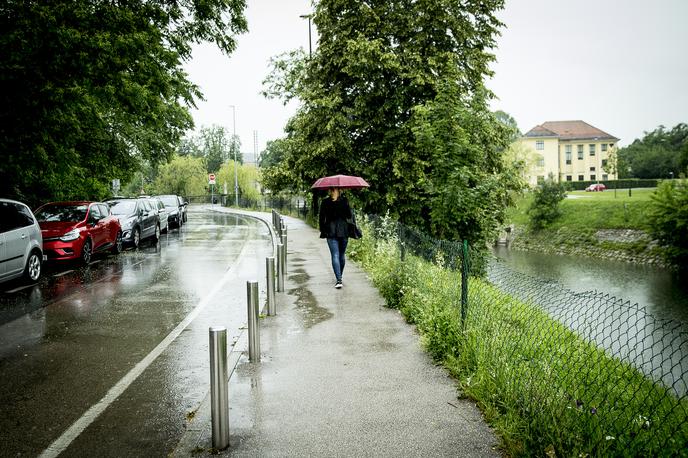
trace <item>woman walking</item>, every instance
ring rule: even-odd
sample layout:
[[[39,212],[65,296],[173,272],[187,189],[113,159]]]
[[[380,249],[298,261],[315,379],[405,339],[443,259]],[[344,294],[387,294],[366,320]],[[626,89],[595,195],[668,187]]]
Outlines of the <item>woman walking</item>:
[[[339,188],[329,188],[328,192],[329,196],[323,200],[320,207],[319,222],[320,238],[326,238],[331,255],[332,265],[336,280],[335,288],[339,289],[343,287],[342,276],[345,264],[345,253],[348,242],[348,231],[347,220],[351,220],[352,214],[348,201],[341,193]]]

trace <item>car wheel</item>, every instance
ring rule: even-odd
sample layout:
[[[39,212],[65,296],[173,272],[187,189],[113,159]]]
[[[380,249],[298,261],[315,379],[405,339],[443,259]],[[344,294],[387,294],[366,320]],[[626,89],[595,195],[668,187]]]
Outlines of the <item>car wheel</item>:
[[[41,254],[37,251],[32,251],[30,254],[25,267],[24,276],[25,279],[30,282],[37,282],[41,274],[41,270],[42,258]]]
[[[112,253],[116,255],[120,253],[122,250],[123,244],[122,235],[121,231],[118,231],[114,245],[112,248]]]
[[[140,243],[140,229],[137,227],[133,229],[133,234],[132,239],[134,248],[138,250]]]
[[[160,227],[159,225],[156,225],[155,232],[153,240],[156,242],[160,240],[160,236],[161,232]]]
[[[88,265],[90,263],[92,256],[92,246],[91,242],[88,238],[84,243],[81,254],[81,260],[84,265]]]

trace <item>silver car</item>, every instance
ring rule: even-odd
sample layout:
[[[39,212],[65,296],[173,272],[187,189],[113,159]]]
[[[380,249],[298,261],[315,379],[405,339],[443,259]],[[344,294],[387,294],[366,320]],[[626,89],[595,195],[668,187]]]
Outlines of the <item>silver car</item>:
[[[40,277],[43,258],[43,245],[40,227],[29,207],[22,203],[12,200],[0,198],[0,283],[24,276],[29,282],[36,282]]]
[[[168,221],[169,217],[168,212],[164,204],[158,197],[153,197],[148,199],[156,210],[157,210],[161,233],[167,233],[169,228]]]

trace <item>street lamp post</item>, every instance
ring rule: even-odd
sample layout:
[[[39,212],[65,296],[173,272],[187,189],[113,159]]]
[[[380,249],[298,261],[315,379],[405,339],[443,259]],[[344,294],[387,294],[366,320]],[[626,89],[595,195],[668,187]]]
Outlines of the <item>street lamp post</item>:
[[[238,166],[236,154],[236,147],[235,143],[236,131],[236,122],[235,105],[229,105],[233,113],[233,129],[232,146],[234,157],[234,173],[235,183],[234,187],[235,201],[235,207],[238,207],[238,177],[237,172]]]
[[[309,59],[312,55],[312,49],[311,28],[311,20],[313,16],[313,14],[308,14],[304,15],[300,15],[300,18],[307,19],[308,19],[308,24],[309,44]]]

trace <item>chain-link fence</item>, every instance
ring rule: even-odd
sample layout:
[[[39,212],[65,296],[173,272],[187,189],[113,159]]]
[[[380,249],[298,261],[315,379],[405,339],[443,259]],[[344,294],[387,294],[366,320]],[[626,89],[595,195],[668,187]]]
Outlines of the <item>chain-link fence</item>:
[[[519,455],[610,456],[688,456],[688,324],[657,318],[642,307],[599,292],[576,293],[554,282],[533,278],[513,270],[494,258],[480,258],[478,250],[467,249],[465,243],[436,240],[409,227],[375,216],[365,218],[369,237],[374,241],[396,239],[396,264],[392,263],[396,279],[390,282],[398,292],[382,293],[404,308],[404,295],[413,300],[433,295],[432,289],[442,282],[436,272],[423,284],[417,271],[406,271],[413,258],[425,260],[428,269],[457,272],[446,278],[455,279],[457,285],[443,284],[454,291],[437,293],[437,300],[452,302],[450,307],[461,309],[455,315],[461,326],[453,327],[442,322],[448,314],[439,312],[435,328],[456,329],[442,359],[463,362],[456,370],[464,390],[477,399],[487,412],[499,412],[503,421],[520,424],[525,449],[509,450]],[[425,315],[437,312],[436,304],[418,313],[412,310],[421,306],[406,304],[418,317],[406,317],[411,321],[425,319]],[[377,248],[376,265],[384,266],[383,253]]]

